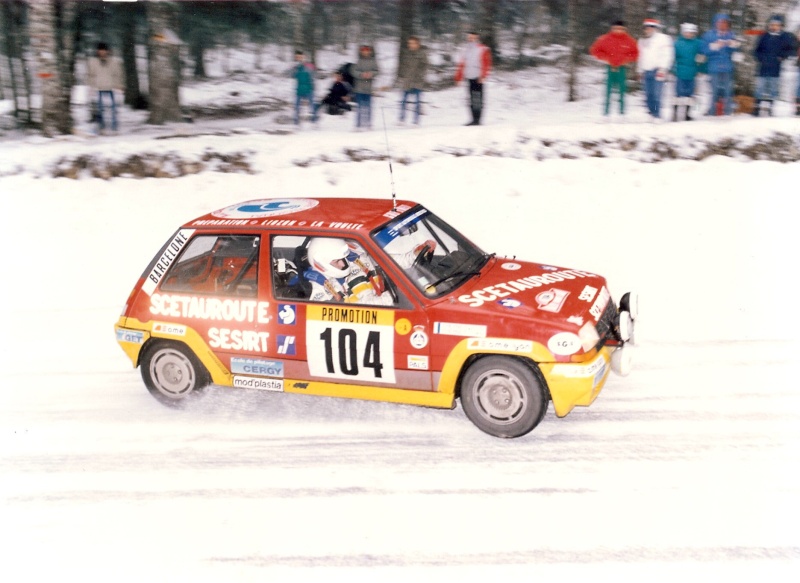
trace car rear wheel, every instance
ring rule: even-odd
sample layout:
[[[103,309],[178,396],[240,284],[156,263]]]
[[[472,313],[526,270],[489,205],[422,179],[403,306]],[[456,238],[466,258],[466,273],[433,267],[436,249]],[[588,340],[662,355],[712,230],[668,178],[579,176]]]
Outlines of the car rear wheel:
[[[463,377],[460,390],[461,403],[466,415],[479,429],[493,436],[508,438],[519,437],[528,433],[537,426],[546,413],[548,402],[544,381],[538,371],[521,360],[505,356],[488,356],[478,360],[469,367]]]
[[[156,342],[147,347],[141,359],[141,372],[145,385],[153,396],[164,404],[171,405],[178,405],[190,394],[198,391],[209,384],[209,376],[205,368],[198,361],[194,355],[183,344],[168,342]]]

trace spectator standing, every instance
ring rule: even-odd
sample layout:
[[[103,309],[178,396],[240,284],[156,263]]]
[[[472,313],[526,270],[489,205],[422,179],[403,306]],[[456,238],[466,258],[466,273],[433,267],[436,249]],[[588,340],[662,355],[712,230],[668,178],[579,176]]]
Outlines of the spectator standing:
[[[646,104],[651,121],[660,121],[660,114],[663,89],[668,73],[674,62],[674,46],[671,38],[660,30],[662,25],[655,19],[646,19],[643,23],[645,36],[638,41],[639,54],[638,59],[638,69],[643,78],[646,98]]]
[[[796,115],[800,117],[800,46],[797,52],[798,79],[798,84],[796,92]],[[800,43],[800,30],[797,31],[796,37],[799,45]]]
[[[327,113],[331,115],[340,115],[347,111],[351,111],[351,106],[349,102],[352,88],[349,84],[344,81],[344,77],[342,72],[337,70],[334,74],[334,80],[325,97],[315,107],[315,111],[324,105],[327,106]]]
[[[306,62],[304,53],[301,49],[294,52],[296,64],[293,70],[293,76],[296,81],[296,91],[294,121],[295,125],[299,126],[300,122],[300,108],[302,103],[306,102],[312,113],[312,121],[317,122],[317,109],[314,105],[314,68],[313,64]]]
[[[467,33],[467,44],[461,52],[455,76],[456,84],[466,79],[468,83],[468,99],[472,120],[466,125],[471,126],[480,125],[484,101],[484,86],[492,65],[492,58],[490,49],[480,41],[479,35],[474,30]]]
[[[370,45],[361,45],[359,52],[359,57],[352,69],[354,78],[354,95],[357,106],[356,129],[367,129],[371,128],[371,104],[373,89],[373,81],[379,72],[373,50]]]
[[[619,111],[622,116],[625,112],[626,74],[626,66],[636,61],[639,55],[637,41],[627,33],[624,21],[618,20],[612,24],[609,32],[597,38],[590,48],[590,54],[597,59],[607,64],[606,92],[604,106],[604,114],[606,120],[609,115],[612,95],[614,90],[618,90],[619,98]]]
[[[773,102],[778,99],[781,67],[783,61],[794,55],[797,49],[794,35],[783,30],[784,21],[782,16],[776,14],[771,16],[767,24],[767,32],[760,36],[754,51],[754,55],[759,65],[756,84],[756,102],[752,115],[759,116],[762,101],[767,102],[767,114],[773,116]]]
[[[407,43],[407,51],[398,74],[398,83],[403,91],[399,120],[404,124],[406,112],[406,104],[410,101],[410,97],[414,97],[416,101],[414,113],[414,124],[418,124],[421,112],[421,95],[425,85],[428,66],[427,52],[422,48],[418,36],[409,36]]]
[[[719,13],[713,19],[712,28],[702,36],[703,52],[707,59],[707,68],[711,83],[712,95],[711,103],[706,115],[712,116],[722,114],[731,116],[733,109],[732,95],[733,90],[734,56],[740,49],[741,44],[731,30],[730,18],[727,13]]]
[[[680,35],[675,44],[675,61],[673,70],[676,80],[676,100],[673,113],[673,122],[680,119],[691,120],[691,110],[695,89],[695,82],[700,62],[706,58],[702,55],[702,42],[697,38],[698,26],[692,23],[683,23],[680,27]]]
[[[104,102],[108,100],[111,111],[111,132],[118,132],[118,122],[115,91],[122,92],[124,85],[122,66],[120,60],[110,55],[110,49],[104,41],[97,44],[96,56],[89,59],[87,67],[87,82],[97,101],[97,118],[100,133],[104,133],[106,128],[106,122],[104,110]]]

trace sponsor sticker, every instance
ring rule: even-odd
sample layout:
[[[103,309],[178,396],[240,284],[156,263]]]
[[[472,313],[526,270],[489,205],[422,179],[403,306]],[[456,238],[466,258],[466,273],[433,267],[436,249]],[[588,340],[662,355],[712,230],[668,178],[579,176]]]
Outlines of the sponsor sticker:
[[[231,359],[231,372],[252,375],[279,377],[284,377],[284,367],[283,362],[279,361],[235,357]]]
[[[283,379],[278,379],[260,378],[240,376],[234,376],[233,381],[233,385],[235,388],[239,388],[263,390],[281,392],[283,391]]]
[[[584,320],[582,316],[581,316],[574,315],[567,318],[567,322],[568,322],[581,326],[584,324]]]
[[[577,353],[581,348],[581,343],[580,339],[576,334],[569,332],[563,332],[553,335],[548,341],[548,348],[553,354],[561,356],[567,356]]]
[[[154,322],[152,326],[152,332],[163,335],[178,336],[185,336],[187,331],[187,327],[183,325],[160,322]]]
[[[278,315],[280,323],[284,325],[294,325],[296,322],[296,313],[297,309],[295,305],[291,304],[278,304]]]
[[[594,360],[587,364],[557,364],[553,366],[551,373],[557,375],[570,378],[583,378],[596,377],[599,373],[601,379],[606,367],[606,362],[602,355],[598,355]]]
[[[414,370],[429,370],[429,361],[428,356],[420,355],[408,355],[408,368]]]
[[[610,299],[610,293],[606,287],[604,286],[601,290],[596,300],[590,309],[590,313],[593,317],[597,322],[605,309]]]
[[[587,302],[591,302],[595,297],[597,293],[598,289],[592,286],[586,285],[580,294],[579,299]]]
[[[296,355],[296,340],[295,336],[289,335],[278,335],[277,346],[277,354],[283,354],[288,356],[292,356]]]
[[[506,308],[513,309],[517,308],[522,306],[522,302],[512,299],[505,298],[507,299],[500,299],[497,303]]]
[[[434,322],[434,333],[438,334],[447,335],[471,337],[477,337],[482,338],[486,336],[487,329],[485,325],[480,325],[444,322]]]
[[[467,347],[471,350],[482,350],[508,352],[523,353],[530,353],[533,349],[533,342],[525,340],[498,338],[472,338],[468,340]]]
[[[313,208],[318,205],[318,201],[313,199],[270,199],[268,200],[258,200],[246,202],[234,205],[212,212],[212,216],[228,219],[256,219],[265,218],[289,214],[306,210]]]
[[[136,344],[142,344],[144,341],[144,333],[141,331],[122,329],[118,329],[116,332],[117,342],[126,342]]]
[[[412,347],[416,349],[421,349],[425,348],[428,344],[429,338],[425,331],[423,326],[415,326],[409,340]]]
[[[411,322],[406,318],[399,318],[395,324],[395,329],[398,334],[403,336],[408,334],[412,328]]]
[[[194,231],[193,229],[181,229],[167,245],[163,253],[155,263],[153,267],[147,276],[142,286],[142,290],[148,295],[152,295],[153,292],[173,261],[177,258],[180,252]]]
[[[507,270],[511,271],[515,271],[521,269],[521,265],[519,263],[511,262],[508,262],[501,264],[501,268]]]
[[[542,292],[536,295],[536,301],[540,310],[552,312],[556,313],[560,311],[570,292],[561,289],[553,288]]]

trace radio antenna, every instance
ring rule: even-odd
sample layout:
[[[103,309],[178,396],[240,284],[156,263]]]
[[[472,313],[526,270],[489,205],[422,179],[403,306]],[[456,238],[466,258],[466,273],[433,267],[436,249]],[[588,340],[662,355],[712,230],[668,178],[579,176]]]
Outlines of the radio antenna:
[[[387,128],[385,118],[385,107],[381,106],[381,110],[386,148],[387,152],[390,174],[392,197],[393,210],[396,210],[396,198],[395,185],[393,175],[392,160],[392,156],[389,144]]]

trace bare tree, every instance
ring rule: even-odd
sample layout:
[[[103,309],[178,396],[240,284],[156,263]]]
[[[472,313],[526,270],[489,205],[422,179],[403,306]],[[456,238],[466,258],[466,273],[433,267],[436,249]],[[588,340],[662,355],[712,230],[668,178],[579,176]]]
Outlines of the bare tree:
[[[64,62],[69,56],[70,46],[59,36],[63,29],[63,22],[65,14],[62,10],[68,3],[55,0],[40,1],[29,4],[29,29],[31,47],[41,95],[41,119],[40,124],[42,133],[47,136],[72,133],[73,123],[70,107],[71,73]]]
[[[149,30],[148,63],[150,123],[157,124],[182,120],[182,115],[179,100],[180,70],[180,42],[175,33],[174,11],[171,3],[154,1],[147,3],[147,17]]]
[[[399,0],[399,9],[398,16],[400,41],[398,55],[398,71],[403,70],[404,61],[407,55],[408,50],[407,48],[408,40],[414,33],[415,0]]]

